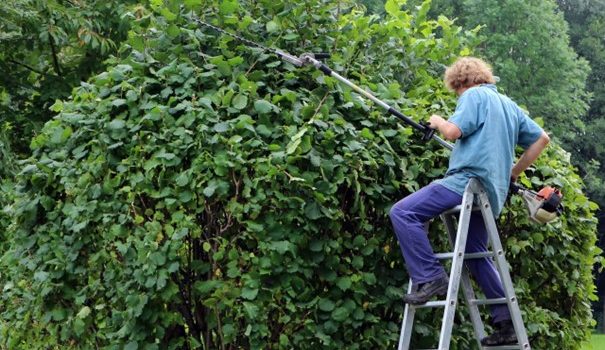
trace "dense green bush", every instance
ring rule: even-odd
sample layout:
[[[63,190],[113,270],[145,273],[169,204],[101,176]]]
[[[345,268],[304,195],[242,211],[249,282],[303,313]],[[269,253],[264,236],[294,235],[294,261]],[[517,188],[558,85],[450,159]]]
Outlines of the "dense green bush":
[[[152,1],[152,13],[140,13],[128,43],[106,71],[74,90],[72,98],[52,106],[58,114],[32,141],[33,157],[21,168],[14,201],[4,212],[13,220],[6,234],[10,246],[2,258],[2,317],[0,339],[7,348],[116,348],[134,349],[205,348],[387,349],[396,345],[403,306],[401,300],[407,278],[387,214],[393,202],[444,173],[447,153],[436,144],[420,144],[418,137],[353,92],[312,68],[298,69],[267,54],[205,28],[198,28],[187,16],[193,8],[205,20],[252,39],[298,54],[307,51],[328,51],[334,54],[329,64],[418,120],[434,112],[448,114],[456,101],[440,82],[443,66],[468,51],[473,35],[453,26],[449,19],[425,20],[429,2],[411,13],[400,9],[403,1],[387,1],[385,20],[365,16],[353,3],[313,0],[297,3],[264,0],[253,6],[230,0],[208,2],[202,7]],[[535,348],[574,348],[586,335],[590,320],[589,300],[594,292],[590,274],[595,252],[593,206],[581,193],[581,181],[555,145],[524,181],[538,186],[545,182],[563,186],[569,214],[555,224],[539,228],[530,224],[517,197],[503,217],[503,229],[530,335],[535,338]],[[437,337],[438,325],[434,314],[420,313],[415,343],[425,345]],[[456,350],[472,348],[470,327],[461,312],[454,336]],[[432,233],[443,250],[446,241],[437,224]]]

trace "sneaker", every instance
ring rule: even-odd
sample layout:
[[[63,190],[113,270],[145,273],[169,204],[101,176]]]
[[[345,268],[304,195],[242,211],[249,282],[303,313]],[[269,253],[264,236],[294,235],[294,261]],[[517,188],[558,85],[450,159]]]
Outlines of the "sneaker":
[[[484,346],[495,346],[504,345],[517,344],[518,342],[512,321],[510,320],[505,320],[500,322],[495,323],[494,326],[495,331],[490,335],[486,337],[481,340],[481,344]]]
[[[409,294],[404,295],[403,300],[407,303],[413,305],[418,305],[423,304],[430,300],[433,296],[442,296],[446,295],[448,288],[449,284],[449,280],[447,276],[443,276],[436,280],[425,283],[420,286],[417,291]]]

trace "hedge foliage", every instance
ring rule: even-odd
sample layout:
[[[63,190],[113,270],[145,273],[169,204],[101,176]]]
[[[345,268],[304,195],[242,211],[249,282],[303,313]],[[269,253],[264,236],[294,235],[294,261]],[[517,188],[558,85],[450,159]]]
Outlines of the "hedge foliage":
[[[275,57],[197,25],[190,18],[191,12],[228,30],[293,53],[331,51],[330,65],[419,121],[432,113],[451,114],[456,99],[440,83],[444,65],[471,51],[475,33],[463,31],[446,18],[426,20],[430,2],[409,11],[403,1],[386,1],[387,18],[368,17],[353,2],[260,0],[255,4],[235,1],[186,1],[182,8],[176,2],[156,0],[149,10],[132,13],[133,29],[120,57],[110,60],[108,69],[75,89],[70,100],[59,101],[51,108],[58,113],[30,143],[34,154],[23,166],[3,218],[9,218],[0,270],[2,283],[0,337],[2,346],[13,349],[51,348],[164,349],[191,348],[214,349],[382,349],[395,348],[403,306],[401,300],[407,277],[387,213],[393,202],[443,174],[448,155],[438,144],[422,144],[414,134],[355,93],[312,68],[297,69]],[[581,192],[582,183],[561,149],[553,145],[523,180],[526,185],[538,187],[545,183],[563,187],[567,214],[554,224],[540,227],[529,223],[519,198],[514,198],[502,217],[501,226],[528,330],[537,349],[573,349],[587,336],[591,320],[589,303],[595,293],[590,273],[596,256],[594,206]],[[416,345],[426,347],[437,337],[440,314],[420,313]],[[455,349],[473,348],[471,329],[464,312],[460,312],[454,336]],[[447,244],[440,225],[433,225],[431,233],[441,250]]]

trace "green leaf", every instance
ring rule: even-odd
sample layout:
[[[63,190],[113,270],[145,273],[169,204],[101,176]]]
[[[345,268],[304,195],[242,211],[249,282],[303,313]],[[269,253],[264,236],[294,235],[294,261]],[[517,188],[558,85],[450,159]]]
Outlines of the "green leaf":
[[[357,235],[353,240],[353,245],[358,248],[361,248],[365,246],[366,242],[366,241],[365,237],[361,235]]]
[[[218,185],[217,183],[211,183],[206,187],[204,188],[203,193],[206,197],[210,197],[214,194],[216,189],[217,189]]]
[[[217,288],[222,285],[222,282],[217,280],[209,280],[207,281],[199,281],[194,284],[194,287],[196,291],[202,295],[206,295]]]
[[[286,154],[291,154],[295,152],[300,144],[302,140],[303,135],[307,132],[308,128],[306,127],[302,127],[291,139],[291,141],[286,148]]]
[[[310,243],[309,247],[311,251],[318,252],[322,251],[323,245],[323,241],[317,240],[315,240]]]
[[[362,137],[370,140],[374,139],[374,135],[373,134],[368,128],[364,128],[360,133],[360,137],[361,135]]]
[[[287,146],[286,150],[286,154],[291,154],[295,152],[300,144],[302,140],[299,137],[298,139],[292,140]]]
[[[34,278],[35,280],[40,282],[44,282],[48,279],[49,275],[50,274],[44,271],[38,271],[34,273]]]
[[[335,306],[334,302],[333,302],[329,299],[325,298],[321,298],[318,304],[320,310],[328,312],[334,310]]]
[[[401,7],[402,6],[408,1],[402,0],[387,0],[385,4],[385,9],[388,14],[392,16],[396,16],[400,11]]]
[[[63,102],[60,100],[56,100],[54,104],[49,108],[50,110],[55,112],[59,112],[63,110]]]
[[[295,33],[290,33],[283,36],[283,39],[288,41],[295,40],[299,38],[299,35]]]
[[[116,99],[114,100],[113,100],[111,104],[116,107],[122,106],[122,105],[126,104],[126,100],[122,99]]]
[[[138,342],[136,341],[131,341],[124,346],[124,350],[137,350],[138,348]]]
[[[189,174],[186,172],[182,172],[176,177],[175,181],[176,185],[181,187],[186,186],[189,182],[190,181]]]
[[[249,288],[245,287],[242,289],[241,296],[243,298],[249,300],[253,300],[257,297],[259,290],[258,288]]]
[[[275,241],[277,242],[272,242],[268,245],[270,250],[274,250],[281,254],[283,254],[293,249],[293,246],[291,242],[287,241]]]
[[[225,131],[229,130],[229,124],[225,122],[221,122],[214,125],[213,130],[219,133],[225,132]]]
[[[168,8],[165,7],[160,10],[161,15],[169,22],[172,22],[176,20],[177,16],[177,15],[170,11]]]
[[[146,171],[148,171],[152,169],[161,164],[159,160],[154,158],[152,158],[145,162],[143,168]]]
[[[278,23],[275,21],[270,21],[266,23],[266,28],[269,33],[277,32],[278,31],[280,27]]]
[[[112,130],[120,130],[124,129],[126,124],[124,120],[118,119],[114,119],[116,120],[112,120],[108,125],[108,128]]]
[[[197,10],[201,8],[203,3],[202,0],[184,0],[183,3],[186,8],[190,10]]]
[[[256,111],[260,114],[264,114],[268,113],[273,110],[273,105],[269,102],[265,100],[256,100],[254,104],[254,107]]]
[[[349,317],[350,313],[350,312],[347,308],[343,307],[339,307],[332,311],[331,316],[335,321],[339,321],[340,322],[344,321]]]
[[[289,344],[290,346],[290,341],[287,335],[282,333],[279,337],[279,343],[281,348],[287,348]]]
[[[344,291],[345,291],[351,287],[352,283],[351,279],[348,277],[340,277],[342,278],[338,278],[337,283],[336,283],[339,288]]]
[[[370,285],[374,285],[377,281],[375,275],[372,273],[364,273],[363,275],[363,279],[366,283]]]
[[[83,306],[80,311],[77,313],[76,317],[80,318],[81,319],[85,319],[91,312],[91,311],[90,307],[86,306]]]
[[[163,0],[150,0],[150,4],[152,8],[152,9],[157,10],[161,8],[164,5]]]
[[[65,319],[67,314],[66,310],[62,308],[58,307],[54,309],[51,312],[52,319],[55,321],[61,321]]]
[[[255,304],[248,302],[243,302],[244,309],[246,313],[248,316],[248,318],[253,320],[257,318],[259,311],[259,307]]]
[[[232,105],[234,108],[240,110],[246,107],[248,100],[247,96],[242,94],[238,94],[233,98]]]
[[[165,265],[166,259],[165,255],[160,252],[154,252],[149,256],[149,260],[153,262],[157,266]]]
[[[126,98],[128,102],[132,102],[137,100],[138,98],[138,93],[133,90],[128,90],[128,92],[126,94]]]
[[[256,127],[256,131],[262,136],[267,137],[271,135],[272,133],[272,131],[266,126],[262,124]]]
[[[231,14],[237,10],[239,6],[238,1],[236,0],[223,0],[218,3],[220,3],[219,7],[219,11],[221,15],[227,15]]]
[[[244,61],[243,57],[239,56],[237,56],[232,58],[231,58],[227,60],[230,66],[236,66],[242,64]]]
[[[171,24],[167,29],[167,33],[172,37],[176,37],[180,34],[181,30],[180,29],[177,25],[173,24]]]
[[[319,205],[315,202],[311,202],[306,205],[304,211],[305,214],[309,219],[314,220],[318,219],[318,218],[322,217],[321,209]]]
[[[76,335],[81,336],[86,330],[86,324],[82,319],[78,318],[76,318],[73,322],[73,328],[76,334]]]

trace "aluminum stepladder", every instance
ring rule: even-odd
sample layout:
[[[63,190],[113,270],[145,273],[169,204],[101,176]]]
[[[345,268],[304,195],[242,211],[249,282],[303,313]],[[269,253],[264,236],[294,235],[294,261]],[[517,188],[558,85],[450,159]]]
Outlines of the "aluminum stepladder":
[[[439,343],[437,350],[449,350],[457,300],[458,291],[461,283],[465,300],[469,308],[470,317],[479,349],[508,350],[518,349],[525,350],[531,349],[513,286],[495,221],[487,195],[478,180],[471,179],[465,190],[461,204],[441,214],[449,236],[450,244],[454,246],[454,252],[437,254],[438,259],[452,259],[449,283],[446,299],[438,301],[430,301],[422,305],[405,305],[398,350],[409,350],[413,327],[413,323],[416,309],[444,307],[444,314],[441,329]],[[491,305],[494,304],[507,304],[519,344],[487,347],[481,345],[480,341],[485,335],[484,325],[481,319],[478,305]],[[465,259],[487,258],[493,258],[504,288],[505,297],[496,299],[477,299],[472,286],[468,270],[462,266]],[[489,240],[491,244],[491,251],[465,254],[465,250],[471,213],[476,210],[480,210],[484,220]],[[408,294],[417,289],[410,279],[408,286]],[[459,212],[457,230],[454,220]]]

